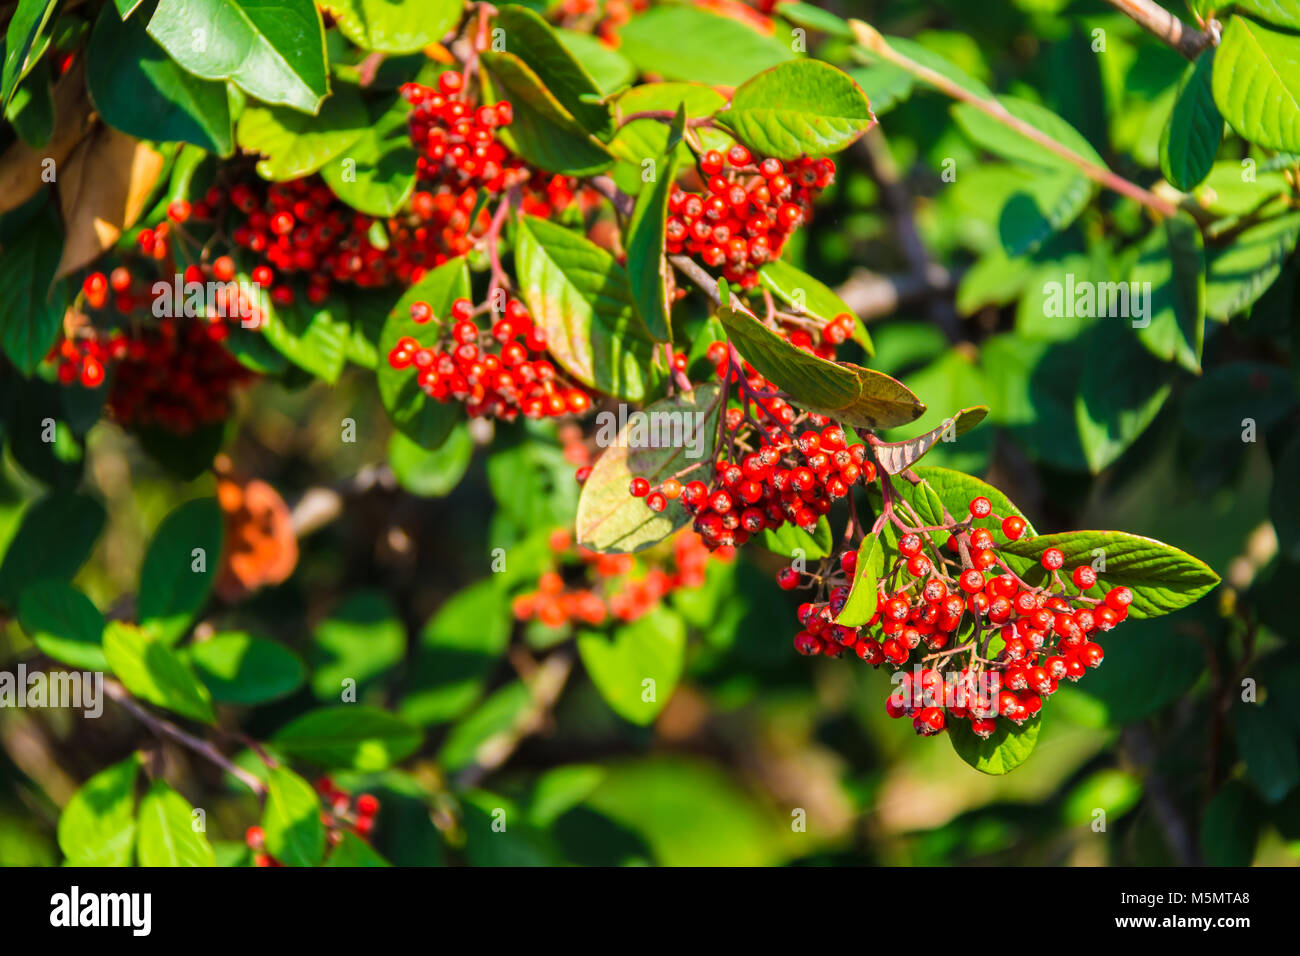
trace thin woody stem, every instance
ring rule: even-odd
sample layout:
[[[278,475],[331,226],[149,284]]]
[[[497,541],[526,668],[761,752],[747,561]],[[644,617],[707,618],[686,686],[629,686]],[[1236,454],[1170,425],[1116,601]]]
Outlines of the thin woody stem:
[[[978,96],[931,69],[894,50],[875,29],[860,21],[852,20],[850,25],[859,43],[880,58],[905,70],[949,96],[966,103],[1078,168],[1081,173],[1103,186],[1134,200],[1165,218],[1170,218],[1177,214],[1177,206],[1083,156],[1029,124],[1010,114],[999,101]]]
[[[1204,32],[1186,24],[1175,15],[1153,0],[1105,0],[1111,5],[1137,23],[1150,33],[1166,43],[1189,60],[1195,60],[1206,48],[1216,44],[1215,34]]]

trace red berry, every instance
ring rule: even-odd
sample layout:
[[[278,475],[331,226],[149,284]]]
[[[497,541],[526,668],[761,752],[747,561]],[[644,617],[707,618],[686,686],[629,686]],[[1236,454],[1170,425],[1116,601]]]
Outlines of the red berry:
[[[1096,573],[1092,567],[1087,565],[1083,565],[1074,569],[1072,573],[1072,582],[1081,590],[1086,590],[1094,585],[1097,581],[1097,577]]]
[[[1004,535],[1010,540],[1018,540],[1024,533],[1026,529],[1026,521],[1021,517],[1017,515],[1012,515],[1003,519],[1002,524],[1002,530]]]
[[[648,480],[642,477],[635,477],[630,481],[629,491],[632,496],[640,498],[645,497],[649,494],[650,486]]]
[[[785,590],[791,590],[795,588],[799,585],[801,577],[799,572],[792,567],[785,567],[778,572],[777,577],[778,585]]]
[[[1042,555],[1040,561],[1042,567],[1050,571],[1055,571],[1060,569],[1064,563],[1064,556],[1062,551],[1056,548],[1048,548]]]
[[[1118,614],[1126,612],[1133,599],[1133,594],[1129,588],[1122,586],[1118,586],[1110,590],[1105,597],[1105,602],[1108,607]]]
[[[982,496],[978,496],[970,501],[969,506],[970,514],[977,518],[981,518],[988,517],[992,512],[992,505],[988,498]]]

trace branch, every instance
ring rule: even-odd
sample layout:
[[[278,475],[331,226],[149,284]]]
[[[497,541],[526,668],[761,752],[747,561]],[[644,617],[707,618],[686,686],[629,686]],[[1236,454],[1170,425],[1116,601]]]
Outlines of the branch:
[[[1166,43],[1189,60],[1195,60],[1208,46],[1217,45],[1217,32],[1204,32],[1182,22],[1177,16],[1151,0],[1105,0],[1133,20],[1153,35]]]
[[[903,69],[949,96],[968,104],[1071,164],[1090,179],[1145,206],[1165,218],[1172,218],[1177,212],[1177,206],[1083,156],[1029,124],[1011,115],[997,99],[985,99],[963,88],[946,77],[894,50],[879,32],[862,21],[851,20],[850,25],[859,43],[878,57]]]
[[[346,499],[366,493],[375,488],[390,490],[396,487],[396,480],[389,466],[383,464],[364,468],[355,476],[331,486],[313,487],[304,492],[292,509],[291,519],[295,535],[300,539],[332,522],[341,515]]]
[[[169,738],[203,757],[238,779],[259,796],[265,795],[266,787],[256,776],[236,765],[210,743],[188,733],[169,721],[158,717],[139,704],[118,681],[110,678],[105,680],[104,689],[108,696],[147,726],[158,736]]]

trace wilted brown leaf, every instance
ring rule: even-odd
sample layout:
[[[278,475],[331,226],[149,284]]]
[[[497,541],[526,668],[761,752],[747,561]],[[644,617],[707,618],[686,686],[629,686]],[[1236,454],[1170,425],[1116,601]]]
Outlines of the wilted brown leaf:
[[[49,141],[43,149],[35,149],[20,140],[16,142],[0,156],[0,213],[5,213],[21,205],[33,196],[46,182],[42,177],[47,160],[53,160],[55,178],[62,178],[64,162],[94,126],[94,115],[86,95],[83,61],[79,57],[70,69],[54,84],[54,102],[55,118],[54,129]]]
[[[76,147],[63,166],[58,179],[59,196],[67,237],[56,275],[62,277],[94,261],[122,235],[140,216],[163,167],[164,157],[143,142],[102,123]]]

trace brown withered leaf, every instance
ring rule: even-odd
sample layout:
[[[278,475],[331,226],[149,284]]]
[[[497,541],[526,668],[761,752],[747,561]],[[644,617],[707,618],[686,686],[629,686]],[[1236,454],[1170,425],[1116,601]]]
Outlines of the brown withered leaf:
[[[47,182],[42,176],[47,160],[53,160],[55,179],[62,178],[64,162],[94,126],[94,113],[86,95],[84,68],[80,57],[67,72],[55,82],[53,91],[55,119],[52,135],[44,148],[36,150],[20,140],[11,145],[0,157],[0,213],[5,213],[21,205],[33,196]]]
[[[94,261],[139,219],[163,167],[163,156],[141,141],[101,123],[76,148],[64,163],[58,178],[58,190],[67,236],[56,277],[62,277]]]

